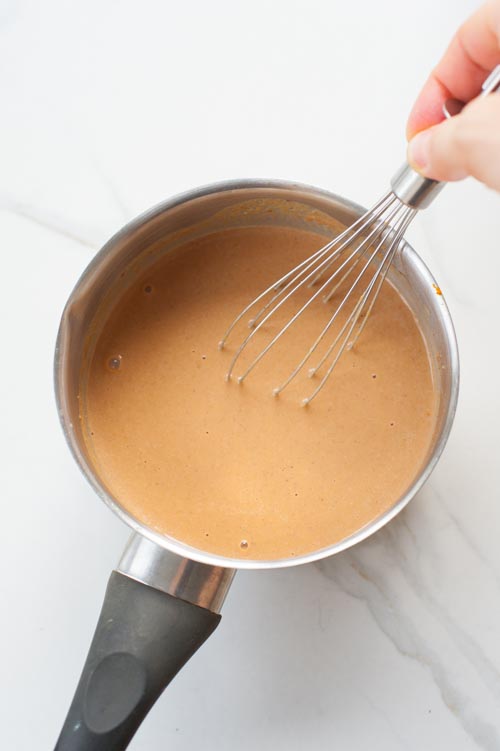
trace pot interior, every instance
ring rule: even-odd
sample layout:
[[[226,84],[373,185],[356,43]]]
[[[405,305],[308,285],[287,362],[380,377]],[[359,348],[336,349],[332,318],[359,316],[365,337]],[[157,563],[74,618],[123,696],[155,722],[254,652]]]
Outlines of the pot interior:
[[[312,230],[325,236],[325,242],[364,212],[361,208],[339,197],[303,186],[255,181],[225,184],[187,194],[160,206],[132,222],[114,236],[93,260],[78,282],[63,313],[56,352],[56,392],[61,420],[69,444],[80,467],[102,499],[130,526],[155,542],[179,554],[202,562],[235,567],[257,568],[292,565],[321,558],[346,548],[375,531],[403,508],[429,475],[445,444],[455,411],[458,387],[458,357],[452,323],[442,294],[427,268],[412,248],[406,243],[394,259],[388,277],[412,311],[419,325],[427,347],[437,401],[436,418],[433,437],[421,472],[407,492],[388,511],[352,536],[332,546],[305,556],[275,561],[255,561],[235,560],[210,554],[153,531],[131,516],[113,497],[95,471],[82,434],[79,396],[83,366],[92,356],[95,343],[110,310],[133,282],[167,253],[174,253],[190,240],[225,228],[276,225]]]

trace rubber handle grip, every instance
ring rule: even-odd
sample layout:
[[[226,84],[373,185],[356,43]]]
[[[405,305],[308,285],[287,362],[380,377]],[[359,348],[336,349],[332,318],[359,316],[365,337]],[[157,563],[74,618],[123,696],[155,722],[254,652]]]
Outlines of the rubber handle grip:
[[[148,711],[162,692],[182,667],[215,629],[220,621],[219,615],[148,586],[114,571],[110,577],[101,613],[77,689],[54,751],[120,751],[126,748]]]

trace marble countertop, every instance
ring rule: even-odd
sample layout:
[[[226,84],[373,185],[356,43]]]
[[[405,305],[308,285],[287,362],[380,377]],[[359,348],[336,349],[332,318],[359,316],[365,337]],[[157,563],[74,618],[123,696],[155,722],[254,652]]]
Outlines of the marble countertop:
[[[61,309],[77,277],[105,240],[131,217],[171,195],[197,185],[233,177],[277,177],[315,184],[367,205],[379,197],[404,155],[404,122],[414,95],[456,26],[477,4],[463,0],[339,4],[335,0],[186,2],[91,0],[84,2],[5,0],[0,4],[0,74],[3,113],[0,119],[1,393],[2,523],[0,530],[2,681],[2,747],[13,751],[52,748],[76,686],[109,575],[129,533],[92,492],[70,457],[58,423],[52,389],[53,348]],[[268,572],[238,574],[225,607],[220,628],[157,703],[130,746],[133,751],[212,749],[277,751],[328,750],[500,750],[500,515],[498,306],[500,197],[470,181],[449,187],[415,222],[409,237],[439,280],[455,321],[461,354],[462,382],[457,418],[447,448],[430,481],[400,516],[364,543],[319,564]]]

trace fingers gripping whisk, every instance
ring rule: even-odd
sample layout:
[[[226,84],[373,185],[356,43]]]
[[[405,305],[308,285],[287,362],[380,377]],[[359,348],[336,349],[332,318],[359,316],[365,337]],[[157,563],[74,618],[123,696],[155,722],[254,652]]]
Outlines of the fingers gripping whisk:
[[[304,405],[309,404],[323,388],[343,353],[354,346],[365,326],[404,234],[417,209],[401,202],[393,192],[389,192],[370,210],[344,231],[290,271],[265,290],[240,312],[228,328],[219,344],[221,350],[238,323],[248,315],[250,331],[237,348],[229,365],[227,379],[231,378],[242,353],[279,311],[295,299],[299,300],[298,308],[251,361],[237,380],[241,384],[264,357],[293,325],[300,325],[300,319],[314,302],[321,299],[328,304],[339,289],[341,299],[315,340],[285,380],[273,390],[275,396],[280,394],[314,357],[329,335],[334,337],[317,362],[309,368],[309,377],[319,375],[320,381],[310,395],[303,400]]]

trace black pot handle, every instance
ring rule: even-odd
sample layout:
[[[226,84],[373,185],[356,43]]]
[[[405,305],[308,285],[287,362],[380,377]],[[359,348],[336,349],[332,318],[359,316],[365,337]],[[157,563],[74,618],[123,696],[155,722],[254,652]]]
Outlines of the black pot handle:
[[[220,621],[219,614],[145,584],[115,570],[110,576],[100,617],[84,668],[64,725],[54,751],[121,751],[126,748],[148,711],[165,688],[194,653],[215,629]],[[185,565],[200,566],[187,560]]]

